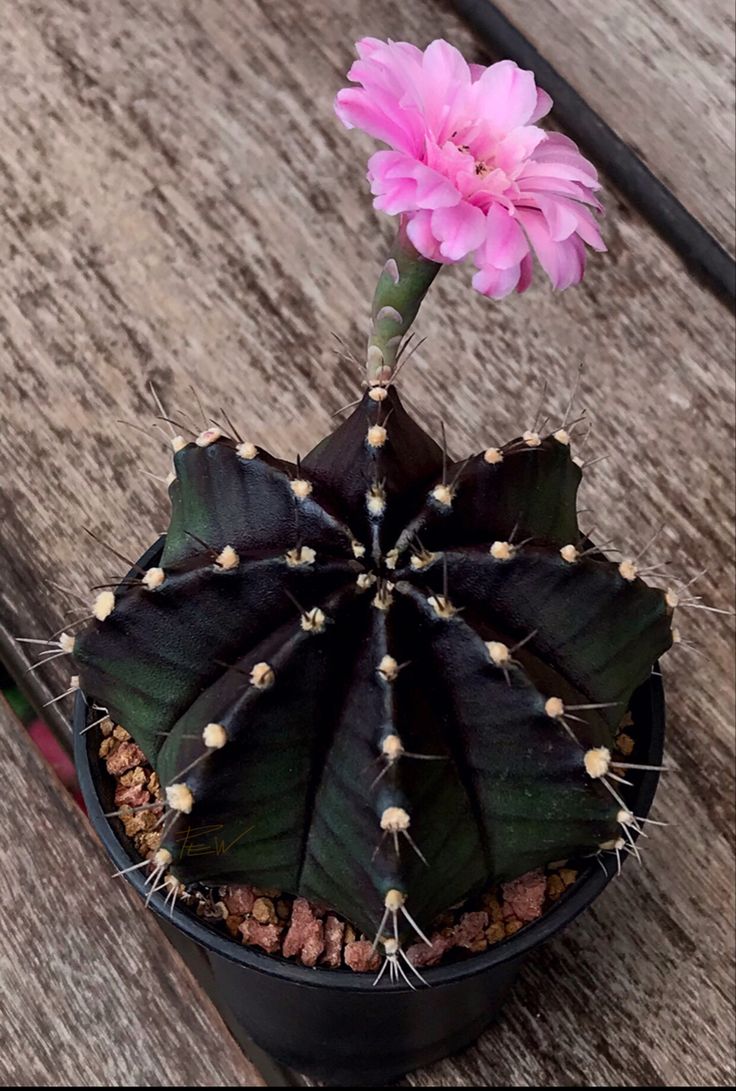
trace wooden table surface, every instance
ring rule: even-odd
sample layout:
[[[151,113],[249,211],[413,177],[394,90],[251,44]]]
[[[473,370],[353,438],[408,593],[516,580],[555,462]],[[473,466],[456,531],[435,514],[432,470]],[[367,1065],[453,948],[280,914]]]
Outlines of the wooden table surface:
[[[50,632],[84,609],[50,580],[86,598],[101,576],[120,574],[81,528],[88,525],[129,556],[137,556],[166,525],[165,489],[147,474],[166,476],[168,457],[153,428],[145,435],[119,420],[148,426],[154,414],[146,384],[153,379],[168,406],[192,411],[192,383],[213,416],[224,406],[243,434],[288,457],[307,450],[357,392],[357,375],[332,352],[334,330],[361,355],[373,284],[392,230],[371,209],[363,174],[370,141],[343,131],[330,112],[357,37],[372,34],[417,42],[444,35],[476,60],[484,54],[446,2],[330,0],[156,0],[17,0],[0,24],[0,572],[0,657],[21,665],[9,637]],[[696,281],[635,210],[608,186],[605,256],[593,258],[583,286],[555,296],[541,277],[525,297],[494,304],[470,292],[467,269],[444,271],[417,324],[428,340],[401,377],[402,392],[430,427],[444,418],[456,453],[503,441],[531,424],[546,380],[550,411],[564,407],[578,364],[585,364],[579,400],[597,423],[584,454],[611,456],[585,473],[582,507],[597,536],[634,551],[664,527],[650,555],[686,578],[706,569],[695,590],[720,608],[733,606],[733,326],[726,307]],[[630,867],[589,913],[530,962],[501,1020],[471,1051],[407,1078],[413,1086],[715,1085],[733,1082],[733,666],[730,618],[684,609],[680,627],[700,652],[679,648],[666,659],[670,766],[656,804],[656,816],[673,824],[647,841],[644,868]],[[28,1022],[27,1038],[0,1061],[0,1076],[8,1086],[43,1077],[51,1034],[56,1062],[82,1012],[68,1007],[66,989],[49,987],[42,1012],[17,955],[33,943],[44,960],[81,968],[67,985],[82,989],[83,932],[39,926],[38,909],[73,899],[94,909],[94,1016],[105,1021],[123,981],[138,994],[120,950],[139,949],[147,996],[131,1006],[162,1061],[161,1083],[206,1085],[206,1058],[182,1063],[175,1015],[155,1027],[146,1022],[144,1001],[177,1012],[171,977],[184,971],[141,908],[110,882],[103,858],[22,737],[6,722],[0,771],[13,785],[0,861],[23,881],[8,890],[30,910],[5,912],[0,979],[16,1023]],[[723,170],[721,104],[729,102],[728,12],[713,0],[701,6],[714,53],[696,83],[705,105],[683,90],[682,73],[696,49],[690,26],[654,4],[639,12],[642,39],[677,41],[656,77],[669,96],[664,114],[647,64],[631,63],[632,6],[606,8],[609,37],[603,42],[603,4],[581,5],[571,24],[556,18],[557,3],[502,5],[548,56],[592,103],[608,84],[607,117],[715,234],[724,238],[731,213]],[[192,1034],[224,1059],[215,1082],[258,1082],[189,977],[201,1013]],[[72,1047],[67,1064],[86,1059],[88,1083],[122,1084],[95,1036],[97,1026]],[[72,889],[63,881],[59,854],[42,835],[51,823],[81,863]],[[38,700],[64,683],[57,662],[32,687]],[[37,831],[20,810],[25,798],[42,817]],[[115,920],[116,937],[104,936],[104,905]],[[575,45],[570,25],[600,60]],[[679,136],[663,139],[676,114]],[[620,82],[627,105],[611,103]]]
[[[4,880],[0,887],[3,935],[0,952],[0,1086],[168,1086],[172,1060],[176,1058],[175,1086],[262,1086],[263,1079],[230,1038],[218,1013],[162,936],[152,914],[140,912],[136,897],[121,882],[110,882],[111,865],[78,808],[62,790],[40,755],[30,746],[22,728],[0,696],[0,770],[4,790],[0,796]],[[72,861],[70,881],[61,882]]]
[[[728,0],[669,0],[665,3],[615,0],[497,0],[496,5],[567,79],[614,130],[635,149],[649,167],[732,254],[734,249],[734,80],[736,38],[733,4]]]

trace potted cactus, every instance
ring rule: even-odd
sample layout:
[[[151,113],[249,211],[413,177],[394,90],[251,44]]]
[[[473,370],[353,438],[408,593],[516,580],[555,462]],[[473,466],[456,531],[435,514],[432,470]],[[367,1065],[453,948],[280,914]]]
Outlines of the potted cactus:
[[[573,454],[571,415],[456,462],[406,411],[395,383],[421,302],[441,267],[473,256],[475,289],[494,300],[529,287],[534,253],[558,290],[582,279],[586,245],[604,250],[593,213],[600,210],[595,171],[568,138],[537,126],[552,102],[516,64],[468,65],[453,47],[439,40],[426,48],[366,39],[335,106],[340,119],[390,145],[370,158],[369,177],[377,208],[398,218],[396,241],[381,270],[373,300],[362,394],[350,416],[298,463],[285,462],[222,425],[175,435],[169,531],[118,585],[99,592],[90,624],[58,643],[76,664],[76,757],[90,814],[116,864],[174,928],[179,940],[205,950],[220,1003],[259,1044],[298,1069],[345,1082],[381,1082],[470,1042],[495,1014],[525,954],[567,923],[598,894],[635,842],[653,795],[663,744],[662,686],[652,667],[671,644],[676,592],[647,585],[635,559],[612,559],[582,534],[575,509],[583,462]],[[298,965],[241,944],[182,904],[181,894],[235,883],[278,889],[336,913],[372,941],[381,963],[371,975]],[[571,857],[582,861],[581,876],[550,913],[481,955],[422,970],[406,953],[409,943],[427,943],[437,915],[489,885]],[[101,714],[128,731],[161,782],[158,848],[140,861],[120,829],[93,727]],[[182,837],[195,821],[221,830],[223,853],[181,854]],[[635,752],[626,760],[614,751],[620,723],[631,715]]]

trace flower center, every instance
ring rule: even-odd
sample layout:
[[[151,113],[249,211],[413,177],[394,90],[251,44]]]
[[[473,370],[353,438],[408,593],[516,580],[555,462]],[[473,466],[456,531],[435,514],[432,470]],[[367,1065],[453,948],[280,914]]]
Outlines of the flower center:
[[[457,159],[455,166],[462,173],[468,173],[472,172],[475,178],[479,180],[484,178],[488,175],[495,169],[493,161],[488,161],[488,156],[484,159],[476,159],[471,150],[469,144],[455,144],[454,140],[450,140],[455,146],[456,152],[461,152],[462,158],[458,163]]]

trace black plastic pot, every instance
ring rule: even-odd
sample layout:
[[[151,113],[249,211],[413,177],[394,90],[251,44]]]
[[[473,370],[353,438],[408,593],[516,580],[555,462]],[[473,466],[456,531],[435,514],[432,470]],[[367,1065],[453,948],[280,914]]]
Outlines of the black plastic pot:
[[[485,952],[456,963],[423,971],[430,988],[373,987],[371,974],[359,975],[347,970],[308,969],[244,946],[181,907],[170,916],[161,894],[154,895],[149,906],[161,917],[167,933],[201,980],[240,1041],[249,1039],[280,1063],[328,1083],[351,1086],[386,1085],[414,1068],[426,1065],[471,1044],[497,1016],[525,959],[590,905],[616,873],[618,863],[612,853],[592,861],[562,898],[541,918]],[[98,757],[99,735],[94,731],[83,734],[88,708],[78,695],[74,717],[75,757],[81,788],[92,824],[118,870],[138,861],[119,821],[104,816],[113,809],[114,786]],[[654,676],[635,693],[630,709],[634,721],[635,763],[661,765],[664,739],[664,699],[660,677]],[[657,773],[637,774],[630,806],[637,815],[647,816],[659,780]],[[125,876],[140,895],[148,893],[142,869]],[[140,561],[142,568],[155,564],[162,547],[159,541]]]

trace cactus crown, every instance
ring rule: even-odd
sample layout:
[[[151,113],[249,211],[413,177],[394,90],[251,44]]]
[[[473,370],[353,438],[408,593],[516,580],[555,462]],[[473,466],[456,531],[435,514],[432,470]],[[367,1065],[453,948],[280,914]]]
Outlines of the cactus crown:
[[[176,438],[171,520],[160,563],[99,601],[95,621],[73,643],[82,688],[129,730],[159,774],[167,799],[163,844],[178,880],[208,884],[245,881],[304,896],[340,912],[365,932],[395,935],[408,920],[421,930],[440,912],[480,886],[580,852],[594,852],[618,838],[623,805],[608,774],[614,738],[633,691],[649,677],[654,660],[671,645],[671,606],[665,593],[644,584],[632,562],[617,565],[586,541],[577,524],[576,493],[581,474],[564,427],[543,438],[532,432],[459,463],[448,463],[442,449],[407,413],[394,386],[383,380],[369,386],[354,413],[296,466],[212,428],[189,442]],[[179,857],[182,830],[193,824],[219,826],[226,854]]]

